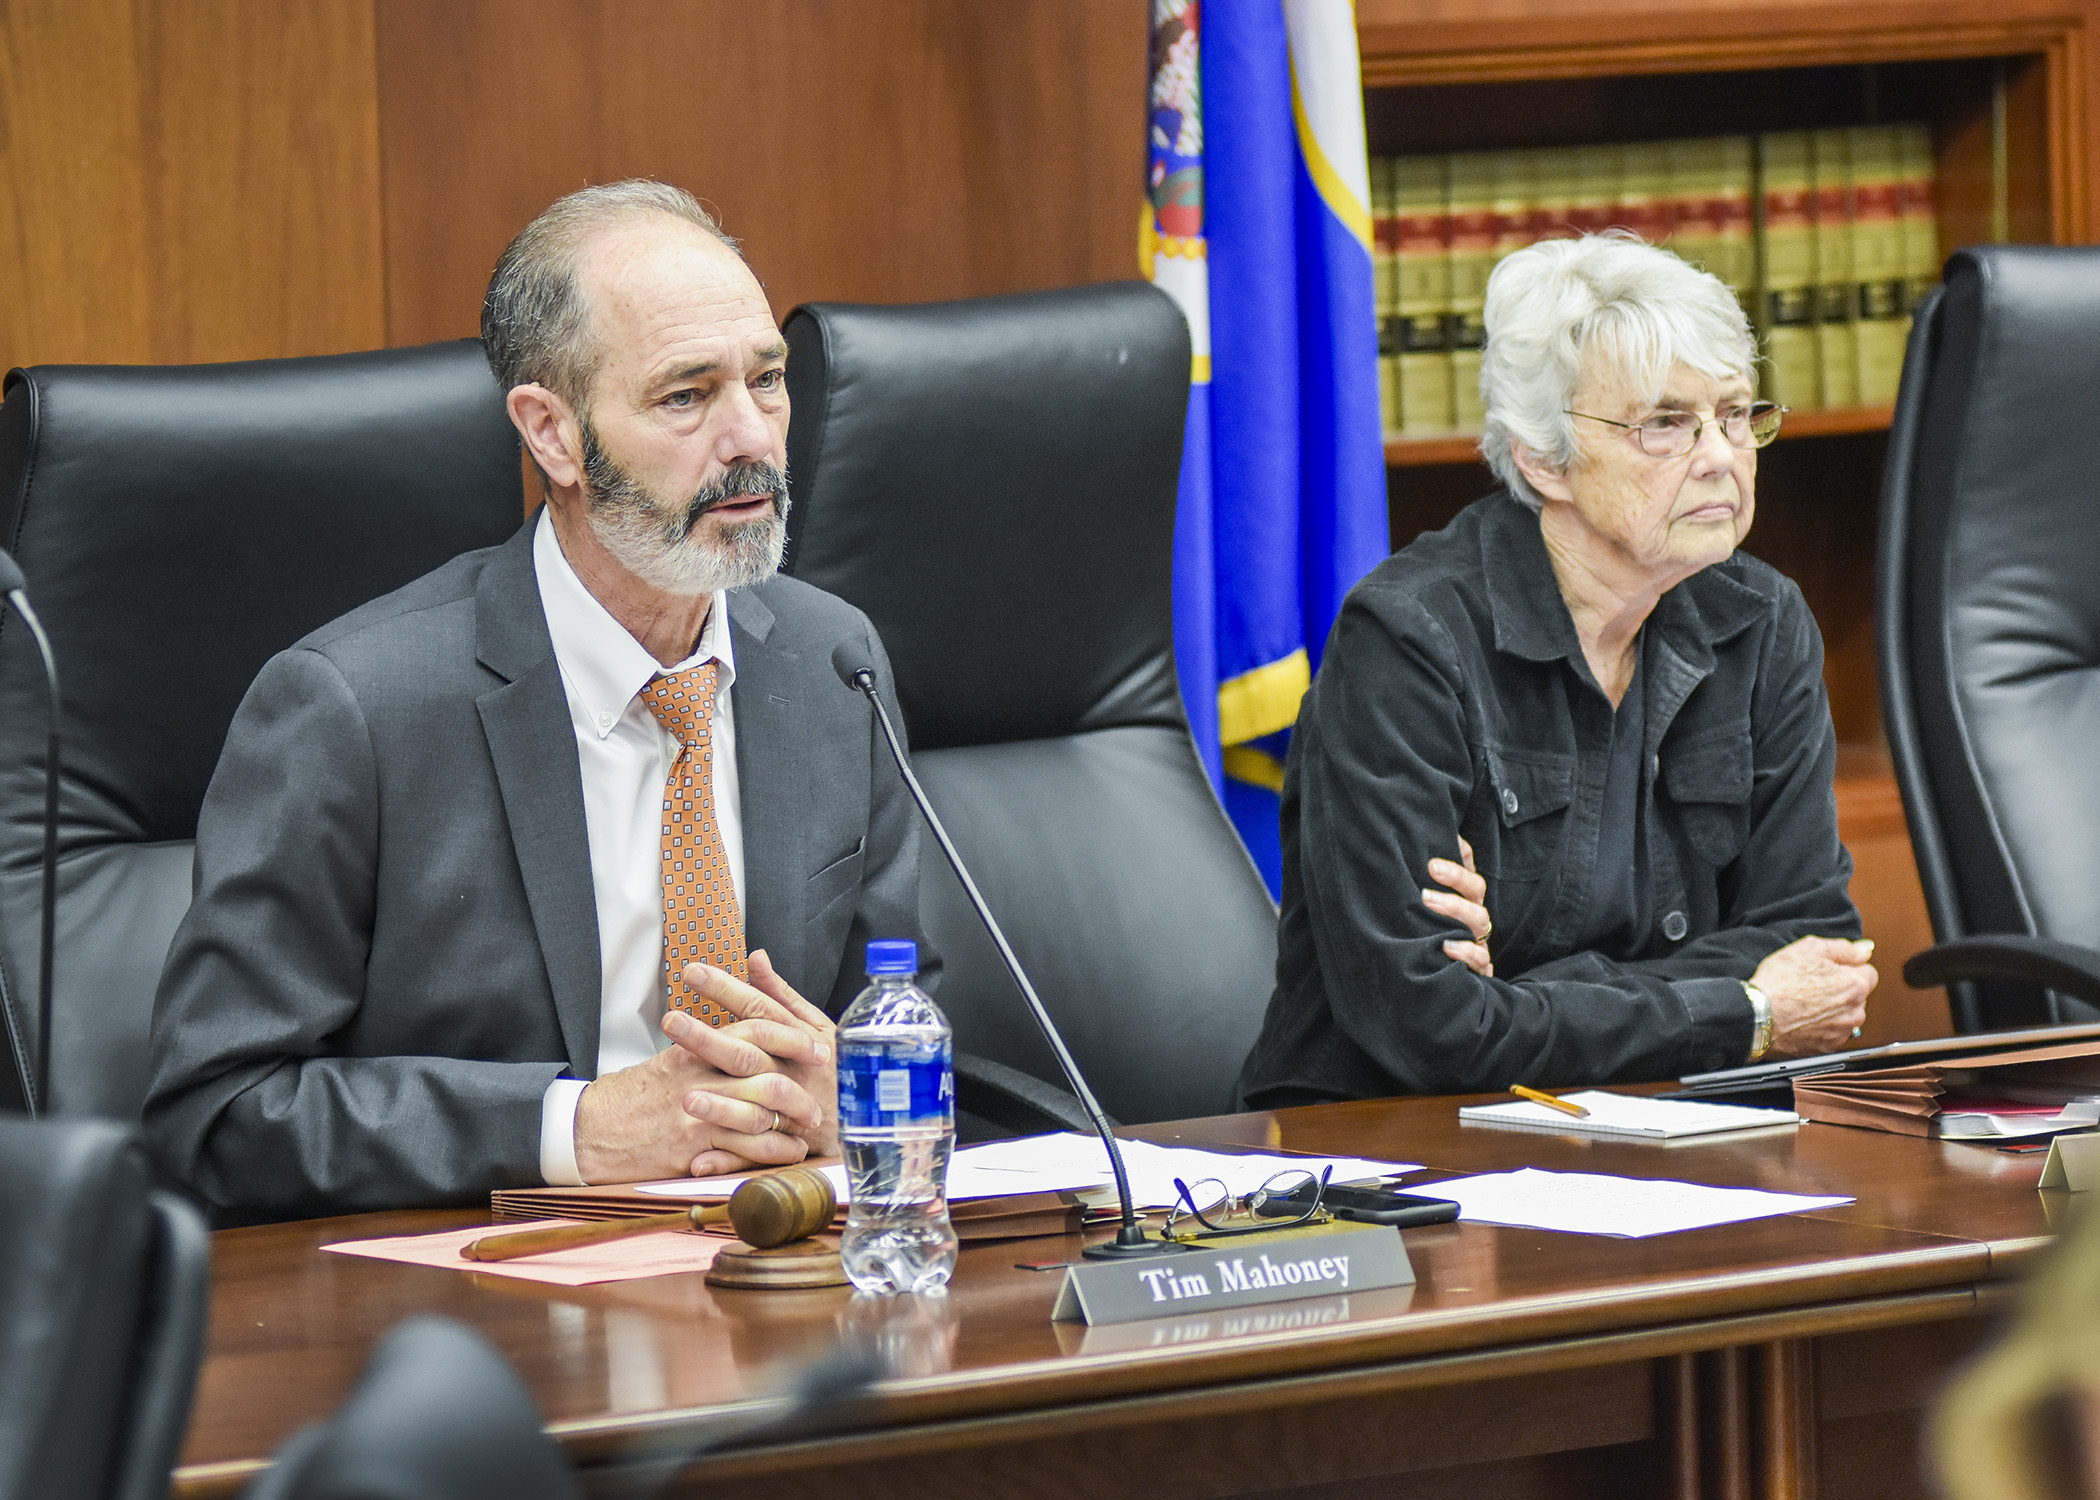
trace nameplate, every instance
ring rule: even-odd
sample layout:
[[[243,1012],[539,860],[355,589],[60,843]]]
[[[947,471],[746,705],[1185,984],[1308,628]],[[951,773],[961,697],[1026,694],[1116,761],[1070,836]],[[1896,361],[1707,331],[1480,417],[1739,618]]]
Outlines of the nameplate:
[[[1338,1222],[1225,1239],[1182,1252],[1129,1260],[1085,1262],[1069,1267],[1052,1315],[1054,1321],[1083,1321],[1090,1325],[1120,1323],[1413,1284],[1415,1276],[1397,1227]]]
[[[2053,1139],[2037,1186],[2080,1192],[2092,1190],[2100,1181],[2100,1133],[2077,1133],[2057,1136]]]

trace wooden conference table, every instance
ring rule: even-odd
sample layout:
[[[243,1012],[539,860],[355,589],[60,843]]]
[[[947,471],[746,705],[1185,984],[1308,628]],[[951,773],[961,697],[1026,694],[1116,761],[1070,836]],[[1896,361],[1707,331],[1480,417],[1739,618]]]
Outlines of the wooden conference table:
[[[2046,1245],[2065,1195],[2036,1189],[2042,1158],[1818,1124],[1670,1145],[1462,1127],[1450,1098],[1330,1106],[1144,1127],[1135,1136],[1423,1162],[1445,1175],[1530,1166],[1857,1197],[1855,1203],[1817,1212],[1633,1241],[1456,1223],[1405,1232],[1417,1286],[1092,1330],[1048,1318],[1062,1276],[1018,1269],[1016,1261],[1068,1258],[1077,1241],[1044,1239],[966,1248],[946,1299],[856,1305],[845,1291],[712,1291],[694,1274],[572,1289],[318,1253],[323,1242],[475,1223],[472,1213],[397,1213],[226,1231],[217,1236],[210,1346],[176,1494],[230,1495],[293,1429],[334,1409],[383,1332],[411,1313],[440,1312],[483,1330],[519,1369],[551,1429],[586,1470],[645,1436],[700,1436],[751,1416],[788,1376],[853,1329],[876,1337],[899,1369],[848,1431],[785,1439],[702,1460],[686,1472],[687,1493],[782,1480],[797,1493],[911,1497],[1133,1494],[1156,1500],[1250,1494],[1458,1496],[1909,1496],[1924,1492],[1917,1455],[1922,1413],[1950,1368],[1974,1348]]]

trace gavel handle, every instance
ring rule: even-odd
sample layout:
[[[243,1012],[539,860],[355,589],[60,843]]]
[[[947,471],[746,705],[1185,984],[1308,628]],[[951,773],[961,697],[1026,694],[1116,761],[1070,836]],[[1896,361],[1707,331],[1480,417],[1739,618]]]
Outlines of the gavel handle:
[[[604,1242],[640,1233],[701,1227],[728,1218],[727,1204],[723,1204],[638,1217],[544,1229],[508,1232],[479,1238],[461,1247],[461,1258],[483,1262],[498,1261]]]

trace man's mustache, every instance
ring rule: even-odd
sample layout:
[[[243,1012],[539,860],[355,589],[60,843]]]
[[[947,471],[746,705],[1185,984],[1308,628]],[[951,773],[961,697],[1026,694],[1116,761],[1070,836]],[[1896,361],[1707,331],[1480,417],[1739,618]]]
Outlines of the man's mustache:
[[[721,506],[767,495],[774,497],[776,514],[785,510],[787,478],[783,470],[768,460],[758,460],[729,469],[715,481],[700,488],[689,503],[682,531],[687,532],[708,512]]]

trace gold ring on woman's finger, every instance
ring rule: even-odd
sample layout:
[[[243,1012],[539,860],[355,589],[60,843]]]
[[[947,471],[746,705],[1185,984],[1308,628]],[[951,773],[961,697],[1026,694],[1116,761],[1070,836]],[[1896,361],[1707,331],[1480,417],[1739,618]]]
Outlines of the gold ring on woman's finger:
[[[782,1116],[776,1109],[773,1113],[772,1125],[769,1128],[769,1132],[778,1133]]]

